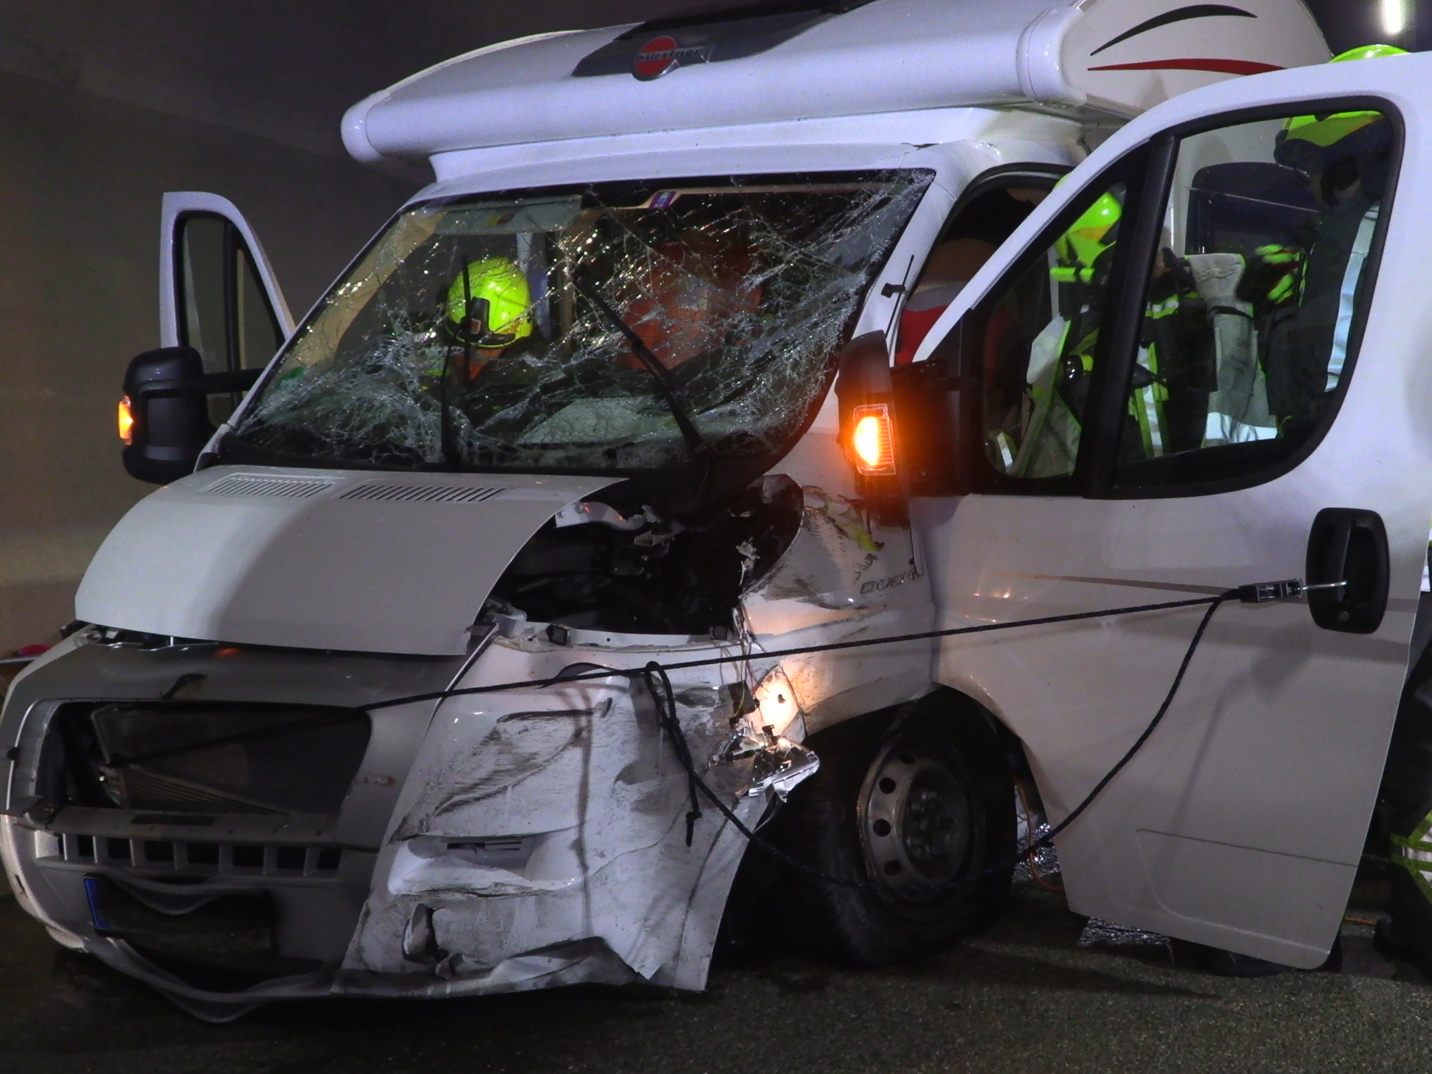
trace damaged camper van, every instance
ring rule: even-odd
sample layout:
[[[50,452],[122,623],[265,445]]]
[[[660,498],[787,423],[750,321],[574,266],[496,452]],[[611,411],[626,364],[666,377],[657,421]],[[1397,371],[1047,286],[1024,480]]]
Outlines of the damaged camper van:
[[[126,378],[130,472],[161,483],[108,536],[81,584],[71,633],[13,683],[1,718],[4,870],[22,905],[55,937],[216,1020],[273,1000],[331,995],[460,996],[592,981],[700,989],[751,832],[778,848],[768,909],[846,958],[877,964],[958,934],[999,907],[1015,851],[1014,777],[1029,778],[1051,820],[1064,818],[1140,735],[1200,624],[1198,602],[1231,586],[1346,569],[1345,586],[1293,602],[1222,607],[1158,731],[1057,844],[1073,909],[1294,965],[1317,964],[1334,938],[1371,809],[1402,674],[1432,493],[1408,493],[1396,475],[1425,470],[1428,440],[1408,434],[1416,368],[1397,339],[1426,317],[1411,236],[1425,216],[1429,104],[1409,93],[1420,59],[1259,74],[1326,62],[1328,49],[1300,0],[1191,5],[1147,0],[872,1],[797,5],[524,39],[460,56],[360,102],[343,118],[343,139],[358,160],[429,161],[435,174],[295,327],[254,233],[215,195],[170,194],[164,211],[162,348],[135,359]],[[1367,291],[1317,411],[1290,422],[1257,355],[1264,313],[1242,285],[1260,247],[1288,247],[1321,209],[1306,173],[1275,159],[1289,117],[1355,108],[1381,120],[1383,209],[1362,248]],[[1033,620],[997,634],[935,634]]]

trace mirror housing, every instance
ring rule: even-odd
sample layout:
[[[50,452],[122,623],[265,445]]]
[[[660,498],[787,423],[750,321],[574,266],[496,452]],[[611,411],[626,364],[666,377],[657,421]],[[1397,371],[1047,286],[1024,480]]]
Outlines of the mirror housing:
[[[214,431],[208,419],[206,403],[206,378],[200,353],[191,347],[167,347],[141,353],[130,361],[124,380],[124,392],[129,401],[134,425],[122,456],[126,472],[139,479],[161,485],[192,472],[200,452]]]
[[[855,472],[858,497],[871,513],[885,520],[903,520],[906,514],[906,495],[893,394],[889,351],[885,332],[873,331],[854,338],[841,350],[837,358],[838,372],[835,388],[840,416],[840,441]],[[862,458],[862,449],[878,453],[881,458]]]
[[[926,361],[898,367],[893,371],[893,395],[900,422],[904,479],[908,495],[917,497],[963,495],[972,491],[972,476],[980,469],[970,452],[978,443],[972,432],[979,426],[974,410],[975,395],[961,359],[971,318],[967,318],[941,342]]]

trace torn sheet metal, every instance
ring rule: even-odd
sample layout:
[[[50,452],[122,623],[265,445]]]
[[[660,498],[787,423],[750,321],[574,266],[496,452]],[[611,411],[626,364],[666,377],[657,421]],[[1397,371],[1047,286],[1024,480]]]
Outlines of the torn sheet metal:
[[[704,798],[688,847],[683,819],[691,806],[686,773],[641,679],[619,678],[448,700],[439,710],[414,766],[376,866],[375,881],[335,986],[340,991],[391,993],[397,980],[402,994],[459,994],[513,990],[554,983],[553,977],[613,983],[642,979],[687,988],[702,987],[726,892],[745,841]],[[735,724],[756,740],[761,732],[735,711],[732,670],[717,667],[672,675],[677,717],[703,779],[749,827],[756,827],[776,799],[816,769],[816,756],[789,738],[745,751],[728,750]],[[473,683],[530,676],[532,653],[503,640],[493,645]],[[596,662],[603,654],[575,647],[534,657],[538,662]],[[786,735],[799,737],[799,723],[793,720]]]
[[[745,608],[755,630],[781,632],[818,622],[828,622],[862,614],[873,605],[916,604],[926,595],[925,580],[916,563],[908,527],[886,524],[866,514],[857,501],[813,486],[802,487],[803,513],[800,532],[775,567],[745,595]]]

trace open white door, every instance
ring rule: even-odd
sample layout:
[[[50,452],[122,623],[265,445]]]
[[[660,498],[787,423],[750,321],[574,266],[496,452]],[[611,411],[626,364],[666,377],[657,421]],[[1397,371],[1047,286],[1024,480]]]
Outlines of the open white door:
[[[1214,594],[1241,584],[1314,575],[1346,579],[1346,589],[1322,595],[1321,627],[1302,601],[1220,607],[1163,724],[1057,845],[1073,910],[1297,966],[1319,964],[1337,932],[1368,828],[1405,671],[1432,510],[1432,373],[1425,237],[1432,219],[1432,104],[1419,89],[1432,81],[1432,55],[1324,66],[1239,80],[1177,98],[1129,125],[1075,171],[982,272],[922,348],[962,383],[961,496],[916,499],[913,511],[945,626],[1018,620]],[[1060,821],[1122,756],[1151,719],[1176,673],[1204,609],[1191,608],[947,640],[938,659],[941,680],[980,699],[1022,739],[1051,820]],[[1275,163],[1274,145],[1289,116],[1371,115],[1357,158],[1328,182],[1343,189],[1338,210],[1323,208],[1300,177]],[[1091,206],[1118,217],[1117,231],[1084,238],[1111,251],[1086,273],[1069,263],[1063,236]],[[1295,249],[1293,295],[1257,270],[1272,245]],[[1326,304],[1329,249],[1337,233],[1347,246]],[[1318,347],[1324,367],[1306,372]]]
[[[263,367],[293,330],[293,320],[260,241],[233,203],[219,195],[197,192],[169,192],[163,196],[160,244],[160,325],[162,346],[192,346],[203,355],[206,372],[232,372]]]

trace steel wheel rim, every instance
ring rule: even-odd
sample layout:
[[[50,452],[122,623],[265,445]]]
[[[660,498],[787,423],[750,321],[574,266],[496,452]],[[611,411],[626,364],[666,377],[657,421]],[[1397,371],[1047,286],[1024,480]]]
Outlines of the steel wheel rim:
[[[867,868],[881,898],[905,911],[934,908],[947,899],[966,871],[973,842],[973,815],[965,782],[944,751],[926,737],[899,737],[881,749],[866,772],[857,809],[859,833]]]

